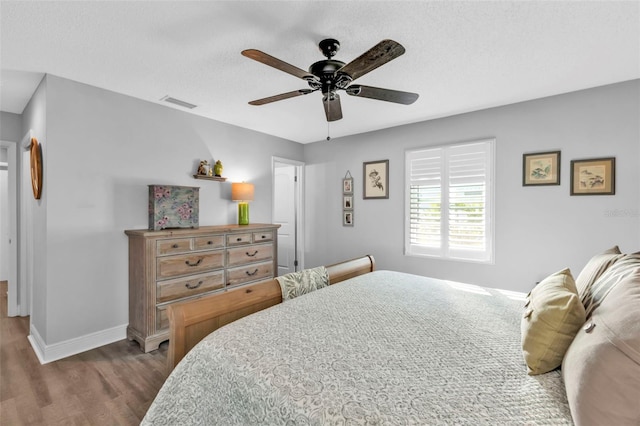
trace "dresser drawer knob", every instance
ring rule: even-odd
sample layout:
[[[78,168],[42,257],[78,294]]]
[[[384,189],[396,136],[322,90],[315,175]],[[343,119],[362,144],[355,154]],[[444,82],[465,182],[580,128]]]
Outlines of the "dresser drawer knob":
[[[213,245],[213,241],[208,241],[207,244],[209,245]]]
[[[199,281],[196,285],[191,285],[190,283],[186,283],[185,286],[186,288],[191,289],[196,289],[202,285],[203,283],[203,281]]]
[[[262,239],[266,239],[268,237],[266,235],[262,235],[261,237]]]
[[[180,247],[179,246],[177,243],[174,243],[172,246],[172,248],[176,249]]]
[[[254,276],[258,271],[257,267],[253,272],[245,271],[248,276]]]
[[[241,236],[240,238],[239,236],[236,240],[237,242],[241,242],[242,240]]]
[[[203,259],[204,258],[200,258],[196,263],[192,263],[188,260],[185,261],[185,265],[186,264],[191,267],[194,267],[200,265]]]
[[[245,253],[247,256],[252,257],[256,256],[258,252],[258,250],[256,250],[251,254],[248,252]]]

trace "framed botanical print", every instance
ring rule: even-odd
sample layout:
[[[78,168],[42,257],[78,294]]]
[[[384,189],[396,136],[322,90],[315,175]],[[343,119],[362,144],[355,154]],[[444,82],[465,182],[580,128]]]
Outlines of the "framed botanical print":
[[[615,157],[608,158],[603,158],[576,160],[571,160],[571,184],[570,195],[615,195]]]
[[[544,152],[523,154],[523,186],[558,185],[560,185],[560,165],[561,151],[552,151],[550,152]]]
[[[363,199],[389,199],[389,173],[389,160],[381,160],[379,161],[363,162]]]

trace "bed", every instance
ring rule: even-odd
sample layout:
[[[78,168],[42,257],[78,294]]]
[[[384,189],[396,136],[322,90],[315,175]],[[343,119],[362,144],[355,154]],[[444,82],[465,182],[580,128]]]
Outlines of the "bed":
[[[391,271],[375,270],[373,258],[367,256],[327,267],[332,285],[283,303],[279,287],[272,281],[222,294],[218,304],[214,298],[198,302],[200,307],[178,307],[171,314],[170,368],[177,363],[143,420],[142,425],[261,425],[265,424],[318,425],[382,424],[556,425],[573,424],[565,387],[559,370],[533,376],[528,374],[522,354],[520,331],[525,295]],[[216,310],[207,317],[207,308]]]

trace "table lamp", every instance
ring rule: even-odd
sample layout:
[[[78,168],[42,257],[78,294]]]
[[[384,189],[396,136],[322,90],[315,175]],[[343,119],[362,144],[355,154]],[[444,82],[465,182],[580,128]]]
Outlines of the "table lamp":
[[[249,225],[249,208],[248,201],[252,201],[254,198],[254,185],[249,183],[232,183],[232,201],[238,201],[238,225]]]

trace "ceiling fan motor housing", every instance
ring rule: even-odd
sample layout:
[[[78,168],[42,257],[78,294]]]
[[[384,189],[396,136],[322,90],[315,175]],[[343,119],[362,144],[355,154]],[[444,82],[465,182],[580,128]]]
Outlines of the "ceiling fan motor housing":
[[[309,72],[319,78],[319,82],[315,80],[308,81],[309,86],[313,89],[320,89],[323,94],[333,92],[338,89],[343,89],[351,82],[351,78],[346,74],[338,72],[345,64],[344,62],[331,59],[326,60],[319,61],[309,66]]]

